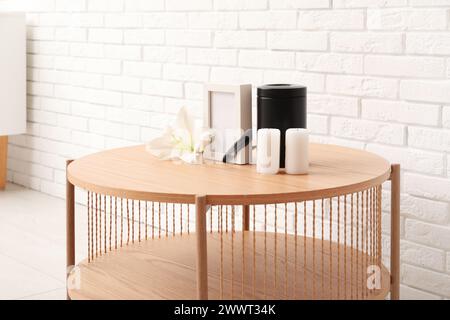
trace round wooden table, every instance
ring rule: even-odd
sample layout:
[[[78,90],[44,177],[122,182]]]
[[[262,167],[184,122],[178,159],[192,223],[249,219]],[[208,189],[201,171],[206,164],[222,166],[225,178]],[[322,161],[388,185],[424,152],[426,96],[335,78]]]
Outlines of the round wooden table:
[[[135,146],[105,151],[67,162],[67,266],[75,265],[75,217],[74,200],[75,186],[87,191],[86,213],[87,217],[88,257],[69,273],[68,297],[72,299],[384,299],[390,290],[392,299],[399,299],[399,166],[390,164],[379,156],[363,151],[331,145],[310,144],[310,171],[308,175],[258,175],[254,166],[207,162],[202,165],[190,165],[173,161],[160,161],[145,151],[145,146]],[[381,239],[382,183],[391,179],[391,274],[383,264]]]

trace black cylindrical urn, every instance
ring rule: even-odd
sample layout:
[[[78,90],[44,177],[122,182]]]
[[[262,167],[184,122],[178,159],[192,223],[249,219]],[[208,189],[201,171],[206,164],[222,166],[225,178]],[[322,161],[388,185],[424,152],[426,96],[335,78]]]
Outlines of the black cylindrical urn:
[[[281,133],[280,150],[280,168],[285,168],[285,133],[288,128],[307,128],[307,87],[293,84],[267,84],[257,88],[257,129],[266,128],[275,128],[279,129]]]

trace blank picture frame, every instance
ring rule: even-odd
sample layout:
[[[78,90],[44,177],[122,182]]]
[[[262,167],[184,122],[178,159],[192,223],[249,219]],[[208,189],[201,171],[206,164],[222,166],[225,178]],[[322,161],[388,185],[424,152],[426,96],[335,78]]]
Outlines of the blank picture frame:
[[[205,84],[204,91],[204,127],[213,129],[215,133],[214,142],[206,148],[204,158],[217,161],[222,161],[224,156],[243,135],[247,130],[252,128],[252,88],[251,84],[228,85],[224,84],[210,84]],[[251,142],[248,146],[237,152],[236,156],[231,159],[228,158],[228,162],[236,164],[248,164],[250,160]]]

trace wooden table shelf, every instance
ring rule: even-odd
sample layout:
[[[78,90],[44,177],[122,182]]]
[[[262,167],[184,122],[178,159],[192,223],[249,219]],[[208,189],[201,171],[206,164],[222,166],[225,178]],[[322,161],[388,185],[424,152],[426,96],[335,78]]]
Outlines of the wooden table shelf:
[[[390,164],[379,156],[363,151],[330,145],[312,144],[310,148],[311,169],[309,174],[301,176],[282,174],[270,176],[257,174],[254,167],[213,163],[194,165],[158,160],[146,152],[144,146],[128,147],[101,152],[67,163],[67,266],[75,265],[75,211],[74,202],[75,186],[87,191],[86,213],[88,218],[88,257],[69,274],[68,298],[73,299],[384,299],[390,291],[392,299],[398,299],[399,166]],[[382,263],[381,229],[382,183],[391,178],[391,229],[391,274]]]

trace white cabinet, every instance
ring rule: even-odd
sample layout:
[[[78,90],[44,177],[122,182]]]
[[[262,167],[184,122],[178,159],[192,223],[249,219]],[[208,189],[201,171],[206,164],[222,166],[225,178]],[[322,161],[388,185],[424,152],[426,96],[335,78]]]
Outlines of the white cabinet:
[[[26,31],[25,14],[21,13],[0,13],[0,136],[24,133],[26,130]]]

